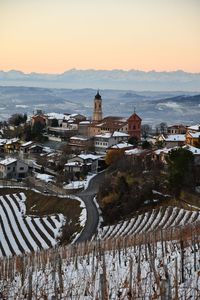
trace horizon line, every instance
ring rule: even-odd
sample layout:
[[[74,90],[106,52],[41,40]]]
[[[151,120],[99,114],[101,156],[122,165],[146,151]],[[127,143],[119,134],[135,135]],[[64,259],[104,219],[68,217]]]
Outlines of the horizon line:
[[[193,74],[200,74],[200,71],[196,72],[187,71],[182,69],[166,70],[161,70],[161,71],[153,69],[148,70],[134,69],[133,68],[129,69],[116,68],[110,69],[100,69],[90,68],[82,69],[77,68],[73,67],[75,68],[66,69],[65,71],[59,72],[46,72],[34,71],[28,72],[17,69],[2,70],[1,68],[0,72],[4,72],[6,73],[14,71],[15,72],[20,72],[26,75],[37,74],[44,74],[55,75],[59,75],[63,74],[67,72],[74,71],[102,71],[106,72],[117,71],[128,72],[126,73],[133,71],[137,72],[150,73],[174,73],[179,72]]]

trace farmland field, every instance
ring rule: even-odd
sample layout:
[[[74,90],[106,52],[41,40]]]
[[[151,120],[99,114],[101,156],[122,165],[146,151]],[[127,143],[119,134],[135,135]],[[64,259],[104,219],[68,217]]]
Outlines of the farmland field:
[[[46,249],[57,245],[61,243],[63,244],[68,243],[81,228],[79,223],[79,219],[81,211],[80,204],[77,200],[66,198],[61,198],[47,195],[43,195],[30,190],[11,189],[5,188],[7,189],[1,189],[0,204],[0,217],[1,229],[0,252],[0,256],[5,256],[16,255],[31,251]]]

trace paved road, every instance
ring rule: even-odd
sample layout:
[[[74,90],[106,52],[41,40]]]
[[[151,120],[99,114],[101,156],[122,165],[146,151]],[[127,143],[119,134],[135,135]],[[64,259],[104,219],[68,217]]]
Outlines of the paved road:
[[[77,194],[84,202],[86,206],[87,214],[87,220],[84,228],[81,234],[75,243],[79,242],[83,242],[91,239],[92,237],[95,233],[96,232],[99,220],[99,214],[96,206],[93,200],[98,191],[100,183],[101,183],[105,175],[105,172],[103,172],[97,175],[92,179],[91,180],[87,189]]]

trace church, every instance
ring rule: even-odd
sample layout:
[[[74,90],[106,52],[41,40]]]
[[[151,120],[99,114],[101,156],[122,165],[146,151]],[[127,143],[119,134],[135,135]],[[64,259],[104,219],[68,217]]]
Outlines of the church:
[[[135,112],[129,117],[128,118],[116,116],[108,116],[104,118],[103,119],[102,106],[102,98],[99,92],[100,91],[98,91],[94,98],[94,104],[92,122],[89,127],[89,136],[93,136],[107,132],[116,132],[114,131],[122,132],[126,133],[130,135],[130,137],[134,137],[140,140],[141,136],[141,124],[142,120]]]

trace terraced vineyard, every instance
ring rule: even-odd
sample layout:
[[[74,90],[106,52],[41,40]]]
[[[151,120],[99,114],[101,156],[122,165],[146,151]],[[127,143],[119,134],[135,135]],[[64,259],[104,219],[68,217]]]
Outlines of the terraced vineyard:
[[[49,216],[41,217],[30,216],[26,215],[26,208],[25,203],[26,197],[24,193],[20,193],[11,195],[0,196],[0,257],[15,255],[19,255],[23,253],[45,249],[55,246],[57,243],[57,239],[60,233],[61,229],[65,222],[65,217],[61,214],[57,214]]]
[[[100,240],[79,244],[65,246],[16,257],[0,259],[0,298],[11,300],[31,299],[35,300],[40,299],[74,299],[85,300],[104,299],[108,300],[155,299],[182,299],[195,300],[200,299],[200,242],[199,238],[200,230],[200,223],[195,221],[195,224],[174,228],[142,234],[131,235],[114,239]]]
[[[200,220],[200,211],[191,211],[183,209],[176,207],[168,206],[170,207],[162,207],[159,209],[154,209],[151,211],[141,214],[139,214],[135,217],[129,220],[124,221],[117,224],[116,225],[106,226],[99,230],[98,234],[102,239],[115,238],[128,235],[135,234],[139,234],[159,229],[161,228],[164,229],[190,224]]]

